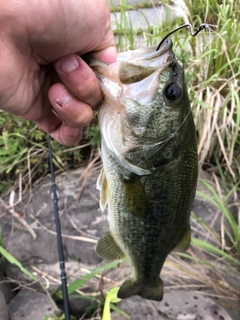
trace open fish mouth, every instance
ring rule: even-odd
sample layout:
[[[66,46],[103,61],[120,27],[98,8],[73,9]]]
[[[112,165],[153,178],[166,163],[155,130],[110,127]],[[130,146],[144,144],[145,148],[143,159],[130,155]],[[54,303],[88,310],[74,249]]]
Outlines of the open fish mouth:
[[[176,62],[175,56],[172,50],[173,45],[171,40],[167,39],[158,51],[156,51],[157,46],[153,46],[143,49],[141,48],[133,51],[129,51],[118,54],[117,63],[119,63],[119,69],[118,73],[119,79],[122,84],[131,84],[140,81],[148,76],[154,72],[158,70],[162,70]]]
[[[171,40],[172,39],[166,39],[159,49],[159,50],[156,51],[157,47],[157,45],[148,47],[146,48],[142,48],[134,50],[130,50],[126,52],[124,52],[118,53],[117,60],[118,61],[127,61],[131,60],[136,61],[151,60],[157,58],[161,56],[165,56],[165,55],[169,50],[173,55],[172,50],[173,44]]]
[[[172,50],[173,42],[168,38],[162,45],[160,49],[156,51],[157,46],[153,46],[146,48],[142,48],[132,51],[123,52],[118,54],[117,61],[121,63],[120,69],[123,69],[123,72],[125,72],[125,65],[128,69],[127,74],[132,71],[129,66],[135,66],[145,68],[151,68],[156,70],[160,67],[167,66],[175,60],[175,56]],[[124,81],[121,83],[126,83],[120,73],[120,79]]]

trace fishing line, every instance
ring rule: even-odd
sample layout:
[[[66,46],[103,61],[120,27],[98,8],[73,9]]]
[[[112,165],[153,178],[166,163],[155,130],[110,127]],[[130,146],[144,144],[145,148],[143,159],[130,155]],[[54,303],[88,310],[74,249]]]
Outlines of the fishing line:
[[[205,73],[204,82],[205,82],[207,78],[208,73],[210,66],[210,54],[211,56],[210,52],[207,56],[206,54],[206,58],[207,64],[206,62],[207,68]],[[209,32],[210,36],[209,34],[209,39],[210,47],[211,49],[212,39],[212,34],[213,33]],[[211,31],[211,30],[207,25],[206,28],[207,29],[209,30],[207,31]]]
[[[200,32],[205,29],[207,28],[210,29],[210,27],[217,27],[216,25],[208,24],[204,23],[200,25],[198,30],[194,33],[193,34],[192,25],[190,24],[185,24],[180,26],[169,33],[162,39],[157,48],[156,51],[160,50],[159,49],[166,39],[174,33],[181,29],[188,27],[191,35],[194,37]]]
[[[61,228],[59,216],[59,211],[58,204],[59,196],[56,185],[53,164],[52,156],[51,139],[50,135],[48,135],[49,162],[51,174],[52,188],[52,197],[54,209],[55,221],[57,237],[59,260],[61,275],[60,274],[62,285],[63,302],[64,306],[65,320],[70,320],[69,305],[68,293],[67,286],[67,281],[65,269],[65,265],[63,249],[61,233]]]
[[[185,117],[181,124],[179,126],[175,131],[176,132],[171,133],[168,138],[163,141],[160,147],[155,150],[151,153],[152,152],[148,152],[148,157],[145,158],[144,161],[143,161],[137,164],[139,165],[143,164],[145,161],[149,159],[156,153],[160,150],[173,138],[183,125],[186,121],[189,116],[192,112],[191,108],[188,113]]]

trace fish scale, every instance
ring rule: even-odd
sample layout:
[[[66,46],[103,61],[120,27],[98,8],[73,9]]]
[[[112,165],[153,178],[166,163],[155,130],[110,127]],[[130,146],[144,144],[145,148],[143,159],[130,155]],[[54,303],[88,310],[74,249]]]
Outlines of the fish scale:
[[[160,301],[163,296],[163,286],[160,273],[166,258],[171,251],[175,250],[184,251],[190,246],[190,214],[196,190],[198,159],[194,122],[190,106],[182,68],[177,62],[172,49],[172,44],[170,40],[166,40],[157,53],[155,47],[127,52],[118,56],[118,61],[110,66],[94,59],[89,63],[98,77],[104,98],[99,113],[99,122],[101,134],[103,168],[98,180],[97,185],[100,192],[100,204],[102,211],[108,205],[108,214],[109,230],[105,236],[100,239],[96,247],[96,251],[101,257],[112,260],[128,256],[132,269],[132,276],[123,283],[118,292],[118,298],[125,298],[138,295],[144,298]]]

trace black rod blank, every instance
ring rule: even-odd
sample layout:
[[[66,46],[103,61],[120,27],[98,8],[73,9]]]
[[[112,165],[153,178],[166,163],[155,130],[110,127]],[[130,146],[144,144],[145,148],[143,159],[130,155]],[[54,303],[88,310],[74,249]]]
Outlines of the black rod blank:
[[[51,138],[48,134],[48,138],[49,160],[50,166],[52,185],[52,196],[54,208],[55,221],[57,236],[59,260],[61,275],[63,299],[64,306],[65,320],[70,320],[69,306],[69,302],[67,286],[67,281],[65,269],[65,265],[63,249],[61,232],[61,228],[59,215],[58,204],[59,197],[56,186],[55,179],[53,164],[52,156],[51,139]]]

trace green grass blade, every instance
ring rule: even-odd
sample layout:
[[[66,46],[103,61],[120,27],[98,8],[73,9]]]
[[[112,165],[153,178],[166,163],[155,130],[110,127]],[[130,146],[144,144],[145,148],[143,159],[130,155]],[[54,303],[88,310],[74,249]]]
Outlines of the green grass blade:
[[[105,271],[112,269],[118,266],[118,265],[127,261],[127,258],[126,258],[122,260],[117,260],[111,261],[111,262],[97,268],[91,272],[80,279],[78,279],[71,283],[68,287],[68,294],[70,294],[72,293],[83,286],[86,283],[98,274]],[[56,293],[56,296],[61,299],[62,298],[62,294],[60,291]]]
[[[38,280],[35,276],[22,266],[22,264],[9,253],[1,246],[0,247],[0,253],[11,263],[15,265],[25,274],[32,279],[36,281],[37,280]]]
[[[131,319],[130,315],[129,315],[124,311],[114,304],[112,303],[110,303],[110,308],[114,311],[125,317],[127,319]]]
[[[192,245],[194,245],[206,251],[206,252],[210,252],[219,256],[220,257],[226,258],[229,262],[233,263],[240,266],[240,261],[237,259],[236,259],[229,254],[216,247],[211,244],[200,239],[192,238]]]

